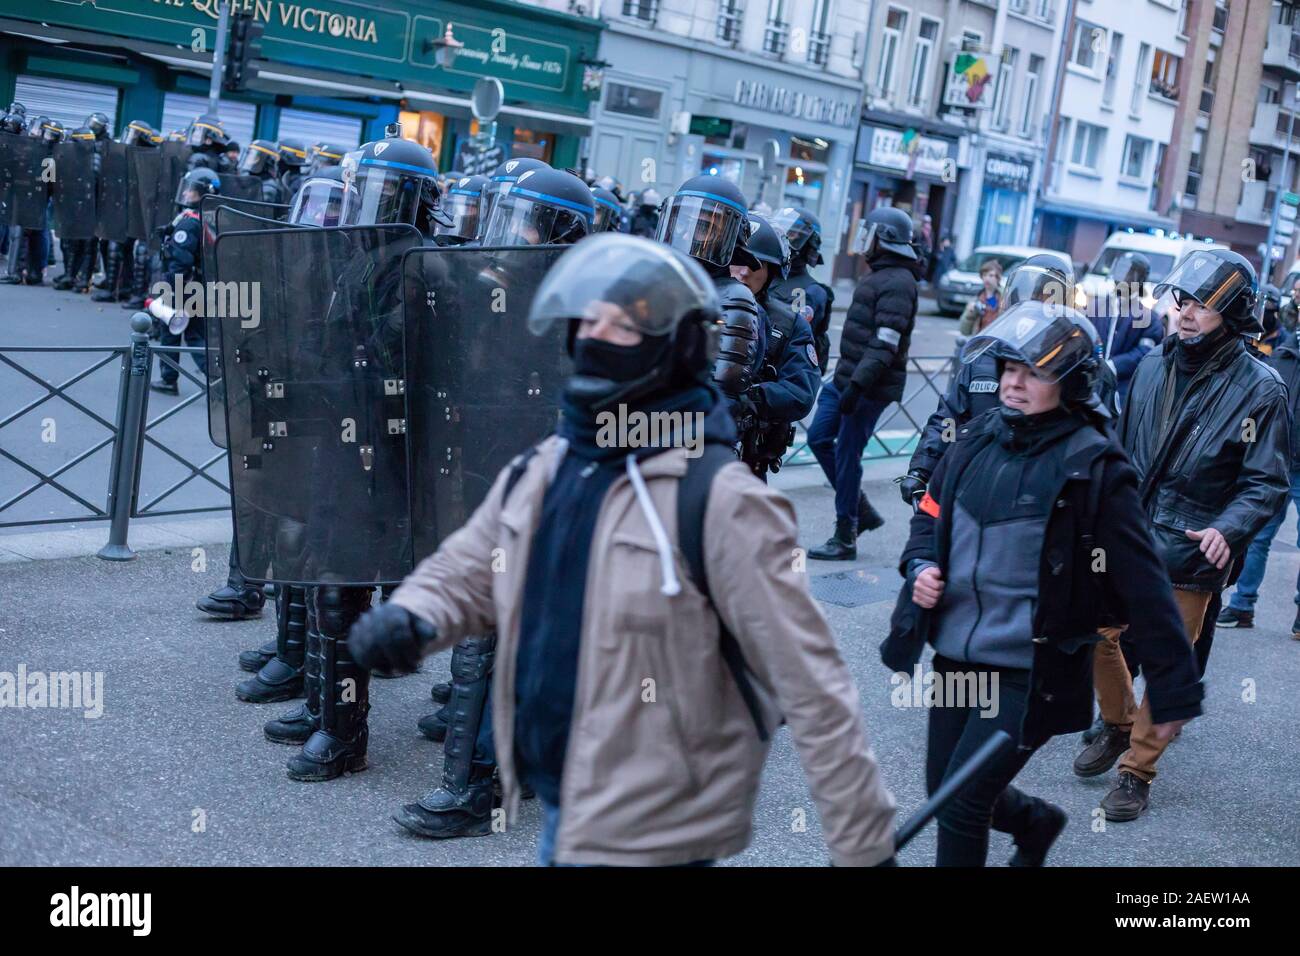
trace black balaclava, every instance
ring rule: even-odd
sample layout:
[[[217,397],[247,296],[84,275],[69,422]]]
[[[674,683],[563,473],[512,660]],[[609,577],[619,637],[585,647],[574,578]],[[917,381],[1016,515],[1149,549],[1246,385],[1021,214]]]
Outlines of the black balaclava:
[[[1176,337],[1175,361],[1183,373],[1193,373],[1198,369],[1234,334],[1225,321],[1212,331],[1187,339]]]

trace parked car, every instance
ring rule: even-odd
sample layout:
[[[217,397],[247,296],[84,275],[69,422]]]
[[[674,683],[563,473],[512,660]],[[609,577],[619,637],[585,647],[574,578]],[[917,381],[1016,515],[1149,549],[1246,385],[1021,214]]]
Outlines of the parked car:
[[[1014,266],[1033,255],[1050,254],[1061,258],[1063,265],[1070,265],[1067,255],[1055,250],[1029,246],[1001,245],[990,245],[976,248],[970,255],[939,277],[935,287],[939,314],[952,317],[959,316],[971,298],[980,292],[982,284],[979,274],[979,267],[990,258],[998,260],[1002,266],[1004,275]]]

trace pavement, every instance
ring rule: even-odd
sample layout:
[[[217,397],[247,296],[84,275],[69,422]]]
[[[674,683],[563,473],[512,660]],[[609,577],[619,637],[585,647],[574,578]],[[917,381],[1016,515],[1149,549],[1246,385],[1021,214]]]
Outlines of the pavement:
[[[418,735],[415,721],[430,710],[429,686],[447,676],[448,653],[427,659],[420,674],[372,683],[370,769],[326,784],[295,784],[283,771],[290,750],[264,741],[262,722],[294,704],[248,705],[234,698],[237,653],[274,637],[272,614],[247,622],[215,622],[194,609],[194,601],[225,581],[229,517],[217,515],[132,524],[133,562],[108,562],[92,556],[106,536],[106,527],[16,529],[1,538],[4,586],[0,590],[0,674],[74,672],[102,674],[102,696],[86,702],[95,717],[78,708],[0,708],[0,737],[6,744],[0,777],[0,865],[524,865],[533,863],[541,811],[529,801],[510,830],[484,838],[435,843],[412,837],[390,820],[393,810],[435,785],[442,749]],[[1300,552],[1279,537],[1273,551],[1254,630],[1220,631],[1208,668],[1206,716],[1191,723],[1162,759],[1149,813],[1134,823],[1105,825],[1094,809],[1113,783],[1113,774],[1081,781],[1070,770],[1078,739],[1057,737],[1032,758],[1016,785],[1063,806],[1071,820],[1048,862],[1057,865],[1300,865],[1300,818],[1294,813],[1296,694],[1300,676],[1300,643],[1289,639]],[[924,710],[896,705],[896,686],[877,656],[899,583],[894,564],[906,538],[908,513],[891,480],[902,470],[898,458],[868,465],[863,487],[887,519],[883,529],[862,535],[857,562],[809,562],[808,571],[857,685],[876,755],[903,814],[923,803]],[[776,734],[755,810],[753,843],[727,865],[824,865],[827,860],[816,813],[787,729]],[[832,529],[832,495],[815,467],[785,469],[775,481],[796,505],[804,548],[820,544]],[[933,825],[901,855],[902,865],[927,865],[934,860]],[[1012,854],[1008,838],[994,833],[989,863],[999,865]],[[0,297],[0,346],[17,324]],[[940,343],[948,330],[937,323],[925,333]],[[68,531],[97,533],[78,544]]]

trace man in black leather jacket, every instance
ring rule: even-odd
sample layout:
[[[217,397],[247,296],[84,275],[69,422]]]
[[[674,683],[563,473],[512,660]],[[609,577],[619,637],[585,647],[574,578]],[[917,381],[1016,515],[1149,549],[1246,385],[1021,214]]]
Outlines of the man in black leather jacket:
[[[1163,295],[1154,314],[1172,316],[1173,332],[1138,365],[1117,433],[1139,476],[1141,501],[1172,582],[1190,642],[1197,642],[1211,598],[1226,586],[1234,559],[1239,559],[1255,535],[1280,508],[1288,493],[1289,429],[1286,389],[1277,373],[1249,353],[1241,334],[1259,330],[1255,312],[1256,282],[1253,267],[1239,255],[1219,248],[1189,252],[1155,291]],[[1118,631],[1109,630],[1095,651],[1094,676],[1106,726],[1076,763],[1076,772],[1088,777],[1105,772],[1121,752],[1119,782],[1100,804],[1109,821],[1135,820],[1146,808],[1157,761],[1167,744],[1153,733],[1149,705],[1134,706],[1132,679],[1120,653]]]

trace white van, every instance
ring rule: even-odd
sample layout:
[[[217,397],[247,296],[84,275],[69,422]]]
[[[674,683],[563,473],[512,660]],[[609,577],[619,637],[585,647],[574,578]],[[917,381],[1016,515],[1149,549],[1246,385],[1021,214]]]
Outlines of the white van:
[[[1149,232],[1138,232],[1131,229],[1113,233],[1108,237],[1098,255],[1079,284],[1089,298],[1111,295],[1115,285],[1110,276],[1110,269],[1121,255],[1131,252],[1141,253],[1149,260],[1151,269],[1148,281],[1153,285],[1164,279],[1181,256],[1195,248],[1228,248],[1225,244],[1177,233],[1167,234],[1160,230]]]

